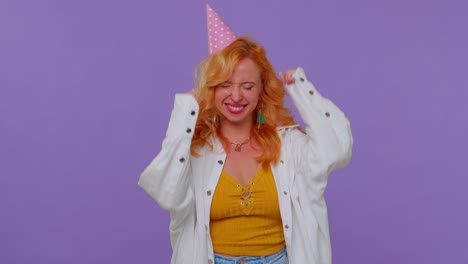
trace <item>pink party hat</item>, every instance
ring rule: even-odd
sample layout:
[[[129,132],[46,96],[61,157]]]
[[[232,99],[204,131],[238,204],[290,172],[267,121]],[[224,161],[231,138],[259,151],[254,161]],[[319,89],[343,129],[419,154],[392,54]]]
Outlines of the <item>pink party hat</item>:
[[[233,42],[237,38],[233,31],[227,26],[221,18],[211,7],[207,2],[207,15],[208,33],[209,51],[209,55],[227,46]]]

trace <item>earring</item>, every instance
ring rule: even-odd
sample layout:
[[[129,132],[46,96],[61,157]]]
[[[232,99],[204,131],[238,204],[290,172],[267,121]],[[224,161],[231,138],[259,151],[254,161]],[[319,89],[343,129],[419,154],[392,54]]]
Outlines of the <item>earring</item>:
[[[258,109],[257,118],[256,122],[258,123],[256,124],[263,125],[267,122],[265,122],[265,118],[262,110],[260,109]]]

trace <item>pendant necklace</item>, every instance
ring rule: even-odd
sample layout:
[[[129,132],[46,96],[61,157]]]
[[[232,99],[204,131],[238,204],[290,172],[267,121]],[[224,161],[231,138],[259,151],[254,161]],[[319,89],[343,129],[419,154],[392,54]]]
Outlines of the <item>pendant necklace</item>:
[[[247,138],[244,142],[240,143],[238,143],[230,142],[230,144],[235,146],[235,151],[240,152],[243,145],[247,144],[250,140],[250,138]]]

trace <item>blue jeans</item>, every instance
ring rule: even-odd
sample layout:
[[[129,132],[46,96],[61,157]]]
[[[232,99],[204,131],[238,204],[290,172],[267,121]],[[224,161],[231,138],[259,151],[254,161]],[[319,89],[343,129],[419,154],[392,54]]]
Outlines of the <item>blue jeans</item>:
[[[263,256],[246,256],[230,257],[222,256],[218,254],[215,254],[215,264],[240,264],[244,263],[249,264],[289,264],[288,257],[286,247],[285,247],[278,252],[271,255]]]

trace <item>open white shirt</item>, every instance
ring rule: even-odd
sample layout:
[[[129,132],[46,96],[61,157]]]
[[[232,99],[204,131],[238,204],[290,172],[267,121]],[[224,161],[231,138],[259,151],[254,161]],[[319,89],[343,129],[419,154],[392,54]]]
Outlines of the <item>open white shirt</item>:
[[[302,68],[298,68],[294,74],[295,84],[285,86],[306,125],[305,134],[295,126],[279,127],[278,132],[282,142],[280,162],[271,166],[277,187],[284,233],[290,264],[331,264],[331,253],[327,209],[323,194],[326,187],[329,173],[333,170],[345,166],[351,158],[353,140],[349,121],[341,110],[329,100],[321,96],[312,83],[308,81]],[[166,135],[159,153],[140,176],[139,185],[165,209],[169,210],[171,218],[170,231],[173,254],[171,263],[176,264],[214,264],[214,255],[210,232],[210,208],[214,192],[226,158],[226,154],[219,140],[213,136],[214,149],[204,148],[199,151],[200,157],[190,156],[190,147],[199,109],[197,102],[191,95],[177,94]]]

